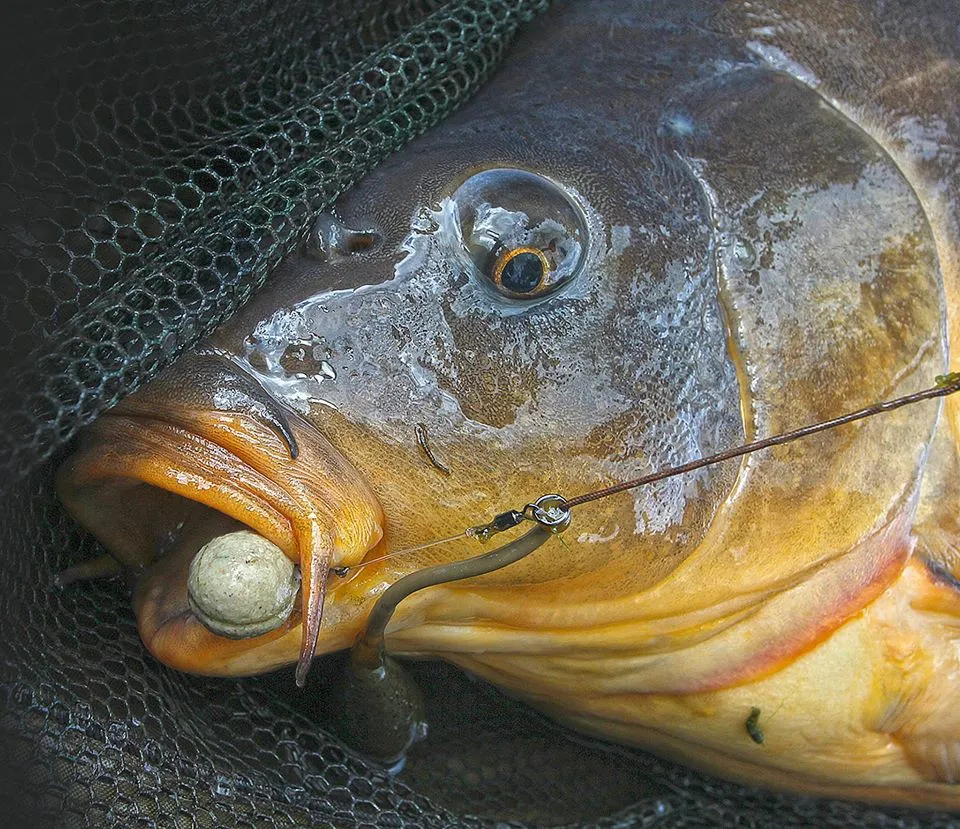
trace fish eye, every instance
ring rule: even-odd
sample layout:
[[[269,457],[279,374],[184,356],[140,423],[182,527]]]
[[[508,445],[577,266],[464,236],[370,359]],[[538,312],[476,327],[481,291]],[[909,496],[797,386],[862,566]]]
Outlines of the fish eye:
[[[495,286],[506,295],[517,297],[534,296],[541,294],[547,276],[553,268],[542,250],[530,247],[520,247],[501,255],[496,261],[492,278]]]
[[[586,223],[582,213],[571,197],[556,183],[540,175],[520,169],[496,168],[474,174],[460,185],[452,199],[456,206],[462,245],[478,278],[502,296],[514,300],[538,299],[554,292],[570,282],[581,271],[587,245]]]

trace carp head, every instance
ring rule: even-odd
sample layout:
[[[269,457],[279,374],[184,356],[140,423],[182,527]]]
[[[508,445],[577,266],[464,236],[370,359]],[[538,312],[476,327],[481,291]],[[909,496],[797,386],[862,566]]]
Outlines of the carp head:
[[[298,662],[300,680],[313,654],[351,646],[381,591],[406,573],[481,552],[474,539],[424,547],[551,491],[571,496],[920,388],[946,367],[946,310],[934,236],[914,190],[879,144],[809,88],[756,62],[735,40],[683,22],[681,11],[621,12],[601,3],[563,5],[515,50],[495,77],[462,111],[379,167],[320,219],[309,242],[279,268],[260,295],[195,352],[95,424],[59,475],[66,506],[136,575],[135,610],[146,647],[173,668],[216,675],[251,674]],[[809,791],[957,805],[957,725],[931,691],[958,674],[953,645],[919,617],[918,602],[954,613],[950,563],[915,564],[917,514],[943,526],[936,503],[955,476],[955,446],[932,405],[897,413],[578,508],[567,535],[499,573],[423,591],[401,604],[386,634],[390,653],[449,659],[585,731],[650,748],[726,775]],[[278,582],[257,580],[257,599],[219,627],[201,615],[233,614],[229,585],[207,606],[189,582],[197,551],[242,529],[268,541]],[[260,561],[257,543],[228,550],[206,573],[216,591],[240,562]],[[762,752],[745,724],[754,708],[773,714]]]

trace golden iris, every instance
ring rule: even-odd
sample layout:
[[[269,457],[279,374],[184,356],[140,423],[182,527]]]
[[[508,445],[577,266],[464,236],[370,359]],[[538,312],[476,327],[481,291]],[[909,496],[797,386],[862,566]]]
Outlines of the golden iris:
[[[536,296],[544,291],[547,286],[546,278],[553,268],[545,253],[541,249],[533,247],[517,247],[503,254],[497,259],[492,276],[493,281],[498,290],[509,296],[520,297]]]

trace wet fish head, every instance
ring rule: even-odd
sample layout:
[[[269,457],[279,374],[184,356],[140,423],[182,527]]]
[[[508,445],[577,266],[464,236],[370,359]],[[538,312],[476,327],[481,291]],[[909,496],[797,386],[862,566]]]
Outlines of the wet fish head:
[[[286,263],[274,279],[283,301],[267,293],[214,340],[267,389],[311,421],[369,479],[387,515],[382,555],[455,534],[550,491],[571,495],[728,445],[742,437],[735,368],[728,356],[714,268],[715,248],[708,205],[689,165],[659,135],[651,114],[625,107],[618,92],[581,107],[577,96],[552,88],[548,71],[531,71],[523,90],[492,95],[417,143],[366,180],[320,221],[306,250]],[[561,554],[539,556],[489,580],[531,584],[591,573],[610,556],[629,555],[622,542],[641,536],[651,584],[683,558],[679,541],[701,533],[732,479],[731,470],[717,470],[596,508],[581,532],[620,543],[574,543]],[[482,551],[464,541],[383,563],[377,577]]]
[[[136,603],[143,638],[158,657],[177,668],[212,674],[250,674],[303,660],[306,609],[268,633],[243,640],[215,635],[193,618],[185,587],[191,556],[212,537],[245,526],[273,542],[300,569],[304,594],[327,588],[322,620],[313,620],[318,652],[350,646],[383,588],[408,572],[485,551],[475,538],[424,547],[550,492],[570,497],[917,388],[944,367],[944,316],[935,245],[917,196],[879,144],[804,84],[758,59],[726,26],[714,4],[665,6],[568,3],[534,24],[479,95],[364,179],[319,220],[302,247],[280,266],[261,293],[196,352],[95,425],[60,477],[64,499],[120,559],[141,571]],[[768,452],[578,508],[567,533],[506,570],[458,585],[428,590],[400,605],[387,637],[392,651],[449,658],[543,704],[563,696],[576,709],[579,697],[564,684],[606,674],[607,666],[580,672],[569,666],[622,647],[624,624],[636,654],[680,652],[833,564],[851,562],[849,572],[794,595],[796,603],[717,651],[688,651],[683,666],[662,658],[630,679],[648,692],[686,693],[728,685],[790,659],[831,618],[847,615],[890,580],[909,550],[909,525],[937,413],[926,409]],[[575,724],[602,733],[606,727],[585,715]],[[891,531],[863,550],[864,539],[886,526]],[[550,662],[559,649],[572,661]]]

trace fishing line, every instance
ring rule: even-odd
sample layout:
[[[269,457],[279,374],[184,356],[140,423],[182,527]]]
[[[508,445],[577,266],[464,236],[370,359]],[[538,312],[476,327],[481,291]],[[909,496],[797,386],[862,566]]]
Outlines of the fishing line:
[[[960,390],[960,372],[937,376],[936,385],[925,390],[873,405],[844,415],[730,449],[705,458],[694,460],[676,467],[669,468],[628,481],[581,495],[571,499],[564,499],[564,506],[568,509],[641,486],[771,447],[786,444],[817,433],[922,401],[947,396]]]
[[[509,510],[497,515],[488,523],[468,528],[459,534],[398,551],[354,565],[337,568],[334,572],[339,575],[391,558],[397,557],[466,538],[473,538],[485,543],[493,535],[517,526],[526,519],[543,525],[558,518],[557,513],[568,513],[572,508],[628,491],[633,489],[765,449],[786,444],[818,433],[923,401],[947,396],[960,391],[960,371],[935,377],[935,385],[924,390],[885,401],[833,418],[773,436],[755,441],[673,467],[669,467],[628,481],[591,491],[569,499],[560,496],[550,515],[536,502],[528,504],[521,510]]]
[[[416,546],[395,551],[385,555],[358,563],[354,565],[348,565],[332,568],[331,572],[339,576],[346,575],[348,571],[357,569],[392,558],[452,542],[458,540],[470,537],[471,533],[467,530],[460,533],[440,539],[432,541]]]

